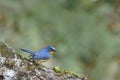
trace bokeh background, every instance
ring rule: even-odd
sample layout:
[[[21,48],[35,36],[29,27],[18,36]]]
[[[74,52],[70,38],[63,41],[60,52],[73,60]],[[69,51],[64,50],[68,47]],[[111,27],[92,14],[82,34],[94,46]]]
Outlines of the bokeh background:
[[[80,73],[84,74],[88,76],[90,80],[120,80],[120,0],[0,0],[0,40],[5,42],[20,52],[19,48],[21,47],[33,50],[34,51],[38,50],[49,45],[54,45],[57,50],[56,54],[53,57],[53,59],[46,63],[47,67],[59,66],[68,70],[72,71],[76,73]],[[25,53],[21,53],[25,56],[27,56],[27,54]]]

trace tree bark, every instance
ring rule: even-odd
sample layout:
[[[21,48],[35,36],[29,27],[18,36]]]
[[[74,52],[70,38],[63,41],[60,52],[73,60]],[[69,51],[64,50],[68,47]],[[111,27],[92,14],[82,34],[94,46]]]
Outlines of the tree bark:
[[[27,59],[26,59],[12,48],[7,46],[4,42],[0,42],[0,55],[1,53],[0,58],[0,80],[87,80],[87,77],[75,74],[74,73],[63,69],[58,67],[54,67],[53,69],[47,68],[48,67],[41,65],[43,64],[39,64],[35,62],[32,62]]]

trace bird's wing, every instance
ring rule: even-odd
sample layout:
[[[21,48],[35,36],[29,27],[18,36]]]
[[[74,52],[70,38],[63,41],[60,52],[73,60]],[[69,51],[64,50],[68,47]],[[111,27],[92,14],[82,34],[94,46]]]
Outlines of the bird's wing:
[[[34,59],[45,60],[50,58],[52,56],[49,54],[50,53],[45,50],[41,50],[37,52],[36,52],[34,56],[33,57]]]

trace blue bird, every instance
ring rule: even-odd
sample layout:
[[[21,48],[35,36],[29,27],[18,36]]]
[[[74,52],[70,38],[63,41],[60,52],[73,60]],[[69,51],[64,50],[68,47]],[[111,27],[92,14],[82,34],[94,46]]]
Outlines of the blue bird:
[[[47,47],[46,47],[38,51],[34,52],[30,50],[25,50],[27,49],[20,48],[20,50],[25,52],[30,53],[30,54],[32,57],[32,59],[37,60],[41,60],[39,61],[44,62],[48,60],[49,60],[56,51],[56,50],[53,46],[49,46]]]

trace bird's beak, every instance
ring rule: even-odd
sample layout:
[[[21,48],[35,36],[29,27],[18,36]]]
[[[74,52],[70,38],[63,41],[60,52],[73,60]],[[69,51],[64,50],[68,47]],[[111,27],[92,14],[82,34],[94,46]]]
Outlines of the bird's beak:
[[[51,51],[50,54],[52,55],[56,52],[53,51]]]

